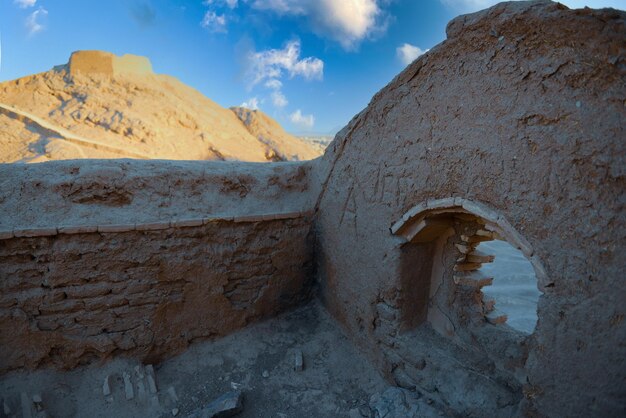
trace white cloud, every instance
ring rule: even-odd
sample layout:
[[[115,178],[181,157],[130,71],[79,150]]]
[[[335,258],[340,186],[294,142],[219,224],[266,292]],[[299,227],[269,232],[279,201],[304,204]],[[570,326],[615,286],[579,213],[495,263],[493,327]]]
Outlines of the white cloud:
[[[275,79],[271,79],[267,81],[266,80],[265,87],[272,89],[277,90],[281,89],[283,84],[282,83],[280,80]]]
[[[303,115],[300,109],[298,109],[290,115],[290,119],[292,123],[304,129],[310,129],[314,126],[315,119],[313,115]]]
[[[273,49],[257,52],[253,51],[249,52],[247,58],[248,64],[247,73],[251,86],[253,86],[265,80],[272,85],[274,82],[270,80],[277,80],[282,77],[285,73],[291,78],[296,76],[300,76],[307,80],[322,79],[324,64],[322,60],[314,57],[309,57],[300,59],[300,41],[295,40],[287,43],[283,49]]]
[[[29,35],[33,35],[43,30],[45,26],[41,23],[41,19],[45,18],[48,14],[48,11],[41,6],[39,9],[33,12],[26,18],[25,25],[29,33]]]
[[[259,101],[257,97],[252,97],[246,101],[241,104],[240,107],[241,107],[253,110],[258,110],[259,108]]]
[[[218,5],[218,6],[222,5],[226,5],[227,7],[231,9],[235,9],[238,5],[238,0],[206,0],[202,3],[207,6]]]
[[[346,49],[353,49],[360,41],[369,36],[386,30],[386,23],[383,12],[379,5],[383,0],[253,0],[252,7],[258,10],[272,11],[280,15],[304,16],[309,19],[315,32],[322,36],[328,37],[338,42]]]
[[[225,15],[219,15],[213,11],[208,10],[205,14],[201,23],[202,27],[207,28],[210,32],[223,33],[227,32],[226,25],[226,19]]]
[[[273,103],[275,107],[281,108],[287,106],[288,102],[288,101],[284,94],[280,91],[276,90],[271,93],[272,104]]]
[[[400,46],[396,48],[397,55],[400,60],[404,65],[408,65],[414,61],[414,60],[429,50],[423,50],[416,46],[412,45],[408,43],[405,43]]]
[[[312,16],[314,25],[318,32],[326,34],[332,39],[336,40],[346,49],[352,49],[360,41],[370,35],[379,32],[384,32],[386,29],[386,22],[380,22],[379,18],[383,15],[379,7],[376,0],[344,0],[340,1],[332,0],[321,0],[317,2],[312,2],[315,6]]]
[[[35,6],[37,0],[14,0],[14,4],[21,8],[27,8]]]

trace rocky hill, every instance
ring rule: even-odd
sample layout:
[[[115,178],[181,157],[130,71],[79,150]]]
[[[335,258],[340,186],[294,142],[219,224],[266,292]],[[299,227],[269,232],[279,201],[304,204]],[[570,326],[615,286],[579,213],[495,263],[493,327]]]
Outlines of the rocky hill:
[[[51,160],[85,158],[120,158],[267,161],[302,160],[315,158],[322,153],[319,148],[285,132],[277,122],[261,112],[238,108],[226,109],[173,77],[153,73],[149,62],[146,58],[129,55],[118,57],[109,53],[97,51],[82,51],[73,53],[68,64],[56,67],[50,71],[0,83],[0,162],[38,162]]]

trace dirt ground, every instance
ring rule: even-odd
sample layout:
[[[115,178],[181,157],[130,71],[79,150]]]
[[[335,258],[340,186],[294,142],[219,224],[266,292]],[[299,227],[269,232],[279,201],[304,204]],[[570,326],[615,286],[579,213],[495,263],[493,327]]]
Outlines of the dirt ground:
[[[31,372],[12,372],[0,378],[0,394],[8,410],[3,411],[6,416],[22,416],[22,392],[26,395],[36,417],[36,405],[32,403],[33,396],[41,396],[41,407],[50,417],[148,417],[187,416],[203,408],[221,395],[235,389],[243,393],[243,411],[237,416],[254,418],[273,417],[398,417],[420,412],[418,416],[440,416],[437,412],[416,395],[396,388],[391,389],[375,370],[347,339],[326,312],[316,302],[276,318],[257,324],[217,341],[196,343],[181,355],[154,366],[158,394],[150,394],[146,370],[139,362],[127,359],[117,359],[64,372],[47,369]],[[133,389],[133,399],[126,400],[123,373],[129,374]],[[304,367],[302,371],[294,370],[295,357],[298,350],[302,351]],[[112,394],[104,397],[103,386],[108,375]]]

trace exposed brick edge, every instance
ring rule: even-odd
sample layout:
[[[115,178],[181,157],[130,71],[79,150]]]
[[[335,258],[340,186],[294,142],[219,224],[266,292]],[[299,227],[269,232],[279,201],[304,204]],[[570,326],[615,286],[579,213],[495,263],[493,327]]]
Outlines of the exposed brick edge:
[[[8,230],[0,230],[0,240],[5,240],[14,238],[33,237],[41,237],[54,236],[60,234],[68,235],[75,234],[98,233],[115,233],[135,231],[147,231],[162,230],[172,228],[198,227],[213,222],[233,222],[237,223],[258,222],[293,219],[304,217],[311,217],[314,211],[310,210],[308,211],[299,211],[280,213],[263,214],[236,216],[218,216],[198,218],[188,218],[146,223],[128,224],[115,224],[91,226],[84,226],[64,225],[56,227],[26,228],[19,228]]]

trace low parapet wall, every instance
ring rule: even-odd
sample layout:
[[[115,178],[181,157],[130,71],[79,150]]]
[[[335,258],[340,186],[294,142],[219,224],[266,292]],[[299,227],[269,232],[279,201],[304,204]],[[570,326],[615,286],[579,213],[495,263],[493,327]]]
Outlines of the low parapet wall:
[[[312,254],[307,166],[294,164],[260,165],[255,164],[144,162],[132,161],[67,161],[25,166],[0,164],[0,373],[23,367],[33,368],[48,365],[66,368],[114,355],[125,354],[153,362],[178,352],[194,340],[222,336],[261,318],[268,317],[305,301],[310,295]],[[291,197],[286,202],[276,197]]]

